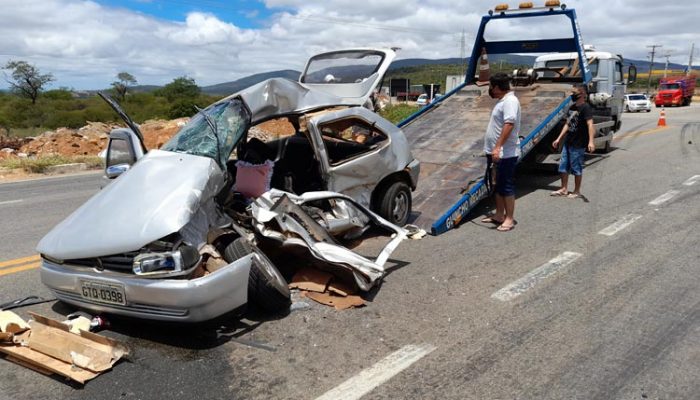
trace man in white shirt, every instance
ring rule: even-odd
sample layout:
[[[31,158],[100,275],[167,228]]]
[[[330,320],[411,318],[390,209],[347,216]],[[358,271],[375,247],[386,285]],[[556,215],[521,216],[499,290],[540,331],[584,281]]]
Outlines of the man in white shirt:
[[[489,95],[498,100],[492,112],[484,139],[484,148],[489,166],[493,164],[496,169],[495,195],[496,209],[494,214],[482,220],[482,222],[498,224],[497,230],[503,232],[511,231],[517,223],[514,219],[515,199],[515,169],[520,153],[520,143],[519,139],[520,127],[520,102],[510,88],[510,79],[507,74],[497,73],[490,78]]]

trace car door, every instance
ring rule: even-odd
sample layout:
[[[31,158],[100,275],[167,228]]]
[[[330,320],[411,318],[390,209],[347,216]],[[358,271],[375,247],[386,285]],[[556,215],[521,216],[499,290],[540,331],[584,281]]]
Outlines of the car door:
[[[400,154],[391,151],[393,138],[389,133],[389,128],[377,115],[362,107],[353,108],[325,114],[311,120],[308,127],[312,137],[316,154],[319,161],[327,190],[346,194],[361,202],[365,206],[369,205],[372,191],[384,177],[403,168],[411,160],[404,160]]]
[[[396,55],[392,49],[350,49],[319,54],[309,59],[301,76],[299,82],[310,88],[343,98],[347,104],[365,105],[381,83],[386,72]]]

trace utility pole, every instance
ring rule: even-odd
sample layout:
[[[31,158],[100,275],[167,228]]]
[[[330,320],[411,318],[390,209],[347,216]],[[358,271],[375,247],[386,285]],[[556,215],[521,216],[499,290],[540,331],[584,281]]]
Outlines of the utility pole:
[[[669,64],[669,57],[670,57],[672,53],[669,51],[667,51],[664,55],[665,59],[666,58],[664,70],[664,78],[668,77],[667,76],[667,72]]]
[[[693,57],[694,49],[694,43],[692,43],[691,48],[688,64],[686,72],[686,75],[690,74],[690,73],[692,70]]]
[[[651,78],[652,73],[654,64],[654,60],[656,49],[656,48],[660,48],[664,46],[656,44],[655,44],[653,45],[649,45],[645,47],[650,48],[651,48],[651,62],[648,76],[648,80],[647,85],[646,94],[649,94],[650,90]]]

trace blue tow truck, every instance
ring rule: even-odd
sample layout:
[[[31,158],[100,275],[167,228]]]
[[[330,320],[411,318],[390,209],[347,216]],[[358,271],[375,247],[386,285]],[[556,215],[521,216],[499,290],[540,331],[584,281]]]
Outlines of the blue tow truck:
[[[603,93],[597,93],[597,86],[602,80],[593,76],[584,48],[575,11],[555,1],[547,1],[546,7],[509,10],[500,6],[482,17],[464,82],[397,125],[402,128],[412,147],[413,154],[421,163],[421,174],[418,187],[414,193],[412,222],[433,235],[441,234],[458,225],[479,202],[489,195],[489,186],[485,180],[486,160],[483,150],[483,136],[489,121],[491,110],[497,101],[488,97],[488,83],[476,81],[482,51],[489,55],[500,54],[546,54],[559,53],[571,55],[572,59],[567,68],[541,66],[524,70],[515,70],[512,76],[512,87],[521,104],[521,161],[534,149],[546,152],[554,138],[560,131],[571,104],[569,94],[574,84],[587,84],[592,99],[603,100],[594,105],[594,121],[597,132],[597,142],[609,144],[613,131],[619,129],[620,121],[611,115],[604,102],[610,97]],[[570,23],[571,37],[550,39],[487,40],[489,24],[499,21],[518,19],[561,27],[562,21]],[[635,79],[636,69],[631,65],[629,73],[630,82]]]

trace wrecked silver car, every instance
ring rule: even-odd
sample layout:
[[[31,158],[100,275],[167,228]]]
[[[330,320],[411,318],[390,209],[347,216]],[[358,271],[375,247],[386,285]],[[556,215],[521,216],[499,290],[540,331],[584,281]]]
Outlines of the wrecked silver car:
[[[417,184],[419,164],[412,156],[406,139],[398,128],[365,107],[395,54],[390,50],[361,49],[327,53],[311,58],[298,82],[273,78],[214,103],[194,116],[175,136],[158,150],[146,151],[140,130],[114,102],[110,103],[130,126],[112,131],[106,155],[105,175],[111,182],[52,230],[39,243],[37,249],[42,256],[41,279],[60,300],[89,310],[157,320],[190,321],[209,320],[251,302],[269,312],[288,307],[290,295],[286,280],[261,247],[301,248],[328,268],[349,274],[360,289],[369,290],[384,274],[384,263],[407,232],[401,228],[411,213],[411,192]],[[342,246],[342,240],[359,237],[372,225],[392,235],[392,239],[376,259],[367,259]],[[268,138],[253,134],[257,125],[282,118],[293,127],[292,133]]]

